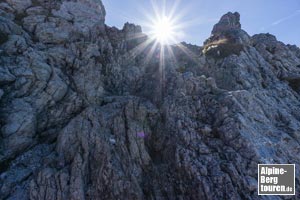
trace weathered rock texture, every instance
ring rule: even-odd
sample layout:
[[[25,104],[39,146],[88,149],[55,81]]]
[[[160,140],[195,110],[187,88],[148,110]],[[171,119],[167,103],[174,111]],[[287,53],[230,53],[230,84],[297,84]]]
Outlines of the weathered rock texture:
[[[163,63],[160,54],[160,47],[151,48],[152,43],[142,32],[140,27],[127,23],[122,30],[105,25],[105,10],[100,0],[47,1],[43,0],[4,0],[0,4],[0,199],[14,200],[21,199],[46,200],[85,199],[206,199],[210,200],[229,199],[300,199],[300,173],[300,51],[298,47],[283,44],[270,34],[261,34],[251,37],[241,29],[239,13],[227,13],[212,30],[212,35],[205,43],[203,48],[184,43],[171,46],[174,54],[166,52]],[[296,163],[296,196],[257,196],[257,167],[257,163]]]

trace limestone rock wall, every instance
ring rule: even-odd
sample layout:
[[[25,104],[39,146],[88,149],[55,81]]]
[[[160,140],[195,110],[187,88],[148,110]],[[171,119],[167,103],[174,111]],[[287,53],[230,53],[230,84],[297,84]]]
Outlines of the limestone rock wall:
[[[291,163],[300,164],[300,95],[300,59],[298,47],[283,44],[270,34],[260,34],[250,37],[241,27],[239,13],[227,13],[214,28],[211,36],[201,48],[184,43],[171,46],[174,54],[166,54],[163,80],[159,56],[160,48],[151,49],[151,43],[138,25],[126,23],[122,30],[105,25],[105,8],[100,0],[49,1],[45,0],[6,0],[0,2],[0,199],[14,200],[21,199],[43,199],[52,200],[79,199],[277,199],[299,199],[300,196],[257,196],[257,163]],[[300,186],[300,170],[296,167],[296,189]],[[230,51],[224,54],[221,39],[225,39]],[[210,46],[217,51],[204,50]],[[150,52],[155,56],[149,57]]]

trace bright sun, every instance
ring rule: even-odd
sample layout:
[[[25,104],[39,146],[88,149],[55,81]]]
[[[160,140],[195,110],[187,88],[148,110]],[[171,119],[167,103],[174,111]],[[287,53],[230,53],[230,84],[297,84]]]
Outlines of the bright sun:
[[[169,18],[165,17],[160,17],[162,18],[157,19],[155,23],[153,25],[153,36],[156,40],[162,44],[167,44],[171,42],[174,37],[175,34],[174,30],[174,26],[172,22]]]
[[[168,47],[168,46],[180,43],[180,42],[185,36],[184,28],[187,27],[187,23],[181,21],[184,16],[184,12],[182,11],[179,12],[178,10],[181,0],[176,0],[171,4],[167,4],[166,0],[151,0],[152,7],[153,11],[142,8],[143,15],[145,13],[146,20],[142,22],[143,26],[146,30],[145,33],[150,36],[148,42],[152,42],[155,41],[154,44]]]

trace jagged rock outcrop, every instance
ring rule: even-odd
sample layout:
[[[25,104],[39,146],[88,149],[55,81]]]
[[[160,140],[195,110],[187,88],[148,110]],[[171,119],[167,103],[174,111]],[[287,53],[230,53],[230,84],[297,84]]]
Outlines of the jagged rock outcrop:
[[[299,65],[300,59],[297,53],[297,48],[283,44],[282,42],[277,41],[276,37],[272,35],[268,34],[259,34],[253,36],[253,44],[255,47],[264,58],[266,60],[270,63],[274,71],[281,80],[287,81],[294,90],[299,93],[300,86],[300,82]]]
[[[270,34],[260,34],[250,37],[241,27],[239,13],[227,13],[213,29],[211,37],[200,47],[183,43],[171,46],[172,53],[166,51],[163,67],[160,58],[161,47],[152,48],[153,42],[142,32],[141,27],[126,22],[122,30],[105,25],[105,10],[101,0],[46,1],[42,0],[5,0],[0,3],[0,199],[52,199],[209,199],[300,199],[299,192],[294,196],[257,196],[257,163],[287,163],[300,164],[300,89],[300,48],[283,44]],[[300,187],[299,170],[296,166],[296,189]]]
[[[211,37],[204,42],[204,46],[203,53],[207,55],[212,55],[215,57],[226,57],[232,54],[238,54],[242,51],[244,47],[250,45],[250,37],[245,31],[241,29],[240,18],[240,14],[236,12],[234,13],[229,12],[223,16],[220,20],[213,28]]]

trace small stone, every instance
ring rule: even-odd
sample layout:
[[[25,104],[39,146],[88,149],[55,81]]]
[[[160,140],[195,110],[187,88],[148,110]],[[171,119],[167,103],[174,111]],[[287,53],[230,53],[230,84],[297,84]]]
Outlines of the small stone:
[[[116,144],[116,140],[112,138],[109,139],[109,140],[111,144],[115,145]]]

